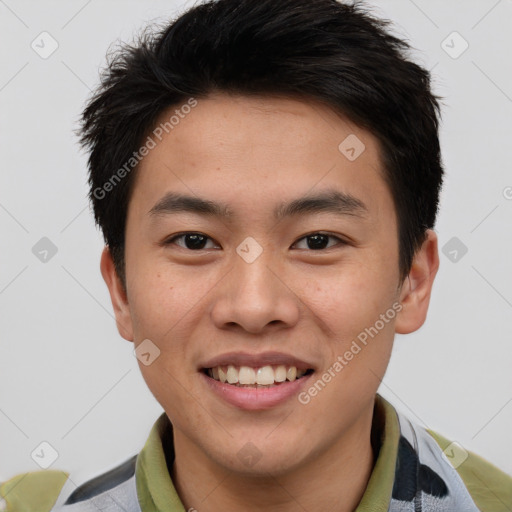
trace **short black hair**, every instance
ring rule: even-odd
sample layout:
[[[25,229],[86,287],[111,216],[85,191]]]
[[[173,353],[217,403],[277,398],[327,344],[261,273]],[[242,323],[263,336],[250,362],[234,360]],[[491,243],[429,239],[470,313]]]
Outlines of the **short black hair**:
[[[278,95],[320,101],[376,137],[379,141],[384,177],[391,191],[398,219],[399,267],[402,280],[409,273],[414,255],[425,239],[427,229],[434,228],[443,176],[438,130],[441,98],[432,93],[430,73],[409,58],[410,43],[390,33],[390,20],[375,17],[362,2],[342,3],[335,0],[211,0],[194,6],[165,26],[150,25],[140,33],[133,44],[122,43],[116,51],[107,55],[107,65],[101,73],[101,82],[82,113],[79,133],[81,146],[90,152],[88,160],[90,192],[95,218],[112,253],[117,273],[125,285],[124,246],[127,211],[137,166],[133,156],[153,128],[158,117],[167,109],[219,92],[247,95]]]

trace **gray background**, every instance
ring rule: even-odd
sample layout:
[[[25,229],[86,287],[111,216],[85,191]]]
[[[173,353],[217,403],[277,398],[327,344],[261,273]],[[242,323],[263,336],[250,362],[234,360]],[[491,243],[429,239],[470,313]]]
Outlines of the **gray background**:
[[[0,481],[21,472],[40,469],[30,454],[45,440],[59,453],[51,468],[68,470],[77,484],[121,462],[141,449],[152,425],[162,410],[143,382],[130,344],[118,336],[105,284],[98,269],[102,240],[93,223],[86,198],[86,161],[72,132],[90,90],[96,86],[107,48],[118,38],[128,40],[149,21],[163,21],[190,4],[173,1],[32,1],[0,0],[0,132],[1,136],[0,221],[2,240],[0,255]],[[441,248],[450,242],[443,254],[427,322],[416,334],[397,337],[392,360],[380,392],[414,421],[440,432],[512,473],[512,448],[509,438],[512,427],[512,278],[511,261],[512,177],[510,155],[512,127],[512,34],[512,0],[482,0],[476,1],[388,0],[368,2],[377,14],[395,21],[395,32],[408,39],[415,48],[414,58],[433,71],[435,92],[445,97],[441,138],[447,173],[437,230]],[[48,253],[44,263],[33,252],[33,247],[45,236],[57,247],[57,254]],[[48,52],[53,42],[41,33],[46,30],[58,44],[58,49],[44,60],[31,46],[33,41]],[[461,243],[469,250],[464,256]]]

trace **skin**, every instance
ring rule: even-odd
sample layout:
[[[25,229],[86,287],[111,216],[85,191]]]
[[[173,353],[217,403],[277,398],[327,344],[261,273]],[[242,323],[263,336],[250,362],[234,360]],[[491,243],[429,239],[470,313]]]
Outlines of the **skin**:
[[[173,424],[176,457],[171,476],[186,509],[193,507],[201,511],[254,510],[290,511],[302,507],[307,510],[354,511],[364,492],[374,464],[370,435],[375,394],[389,362],[395,332],[403,334],[417,330],[425,321],[433,282],[439,264],[437,238],[432,229],[416,255],[409,275],[402,283],[399,278],[397,221],[393,200],[383,178],[377,138],[322,105],[288,98],[215,95],[198,100],[198,105],[141,161],[128,210],[125,247],[126,294],[117,275],[107,247],[102,254],[101,271],[108,286],[121,336],[137,345],[148,338],[160,348],[160,356],[147,366],[138,362],[145,381]],[[350,348],[351,342],[396,303],[403,309],[305,406],[294,397],[268,410],[248,411],[232,406],[209,391],[197,369],[200,362],[223,353],[238,351],[253,353],[276,350],[291,354],[313,365],[317,372],[313,382]],[[275,220],[271,214],[276,205],[329,187],[347,193],[366,204],[367,211],[357,216],[322,212]],[[150,210],[170,190],[224,203],[235,213],[227,219],[188,213],[150,215]],[[338,149],[340,142],[353,133],[365,144],[365,152],[351,162]],[[247,236],[253,237],[264,250],[250,265],[235,250]],[[164,241],[181,232],[201,233],[210,237],[204,249],[188,248],[183,237],[165,245]],[[249,441],[258,448],[260,460],[250,467],[236,455]],[[309,249],[305,236],[318,232],[331,233],[327,249]],[[175,107],[160,118],[168,119]]]

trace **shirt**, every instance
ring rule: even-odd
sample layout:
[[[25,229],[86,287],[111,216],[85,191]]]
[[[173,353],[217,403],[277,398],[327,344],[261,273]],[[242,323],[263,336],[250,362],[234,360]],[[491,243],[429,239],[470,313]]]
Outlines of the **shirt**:
[[[415,424],[379,395],[376,395],[372,432],[377,433],[376,460],[364,494],[355,512],[512,512],[512,478],[487,461],[437,433]],[[142,450],[118,466],[76,487],[70,480],[68,471],[43,470],[19,474],[0,485],[0,509],[9,512],[123,512],[186,512],[174,486],[169,471],[174,461],[173,430],[168,416],[163,412],[153,426]]]

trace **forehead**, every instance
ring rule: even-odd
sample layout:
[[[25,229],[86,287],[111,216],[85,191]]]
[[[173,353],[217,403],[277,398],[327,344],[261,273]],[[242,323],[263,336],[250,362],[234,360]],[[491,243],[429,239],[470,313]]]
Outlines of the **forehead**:
[[[384,180],[378,140],[371,134],[318,102],[280,97],[252,97],[222,94],[199,99],[193,108],[182,108],[179,104],[162,112],[150,136],[156,144],[139,164],[135,188],[140,199],[151,206],[167,192],[176,192],[203,197],[214,197],[224,201],[236,215],[237,206],[247,208],[249,203],[260,209],[267,204],[272,214],[285,197],[293,198],[322,189],[335,189],[364,201],[369,201],[378,210],[383,208],[383,202],[392,200]]]
[[[353,145],[356,154],[344,153],[349,160],[354,161],[360,152],[364,151],[367,162],[373,157],[378,158],[379,145],[377,140],[369,133],[322,103],[309,99],[300,100],[287,97],[230,95],[217,93],[199,100],[194,108],[181,111],[187,106],[185,101],[182,105],[174,106],[162,112],[156,124],[155,130],[163,131],[158,142],[161,150],[163,145],[178,145],[190,156],[204,157],[217,155],[222,158],[238,156],[261,149],[271,152],[270,156],[278,157],[275,150],[282,154],[287,153],[287,159],[302,160],[306,155],[314,157],[323,156],[340,157],[340,143],[350,136],[346,149]],[[296,159],[291,153],[295,149]]]

